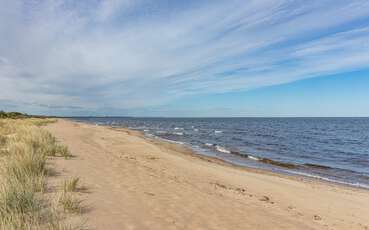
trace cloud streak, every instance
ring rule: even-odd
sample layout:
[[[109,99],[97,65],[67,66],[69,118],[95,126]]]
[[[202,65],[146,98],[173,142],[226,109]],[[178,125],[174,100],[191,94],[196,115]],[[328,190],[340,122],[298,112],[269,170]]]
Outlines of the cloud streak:
[[[30,112],[50,112],[51,107],[56,114],[59,108],[64,113],[73,113],[73,108],[92,113],[108,108],[115,111],[159,106],[185,96],[238,91],[285,83],[318,76],[369,68],[369,11],[369,2],[364,0],[346,1],[290,1],[286,0],[212,1],[194,1],[184,5],[162,1],[133,1],[129,0],[89,1],[54,0],[44,1],[1,0],[0,27],[0,101],[12,102],[21,108],[26,103]]]

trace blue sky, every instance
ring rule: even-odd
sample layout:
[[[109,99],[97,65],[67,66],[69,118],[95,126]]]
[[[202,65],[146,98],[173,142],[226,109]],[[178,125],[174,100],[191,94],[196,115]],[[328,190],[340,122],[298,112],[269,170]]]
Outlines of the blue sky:
[[[0,66],[0,109],[22,111],[27,113],[61,115],[122,115],[145,116],[369,116],[369,24],[369,0],[315,0],[309,1],[291,0],[167,1],[127,0],[91,1],[53,0],[38,1],[0,0]]]

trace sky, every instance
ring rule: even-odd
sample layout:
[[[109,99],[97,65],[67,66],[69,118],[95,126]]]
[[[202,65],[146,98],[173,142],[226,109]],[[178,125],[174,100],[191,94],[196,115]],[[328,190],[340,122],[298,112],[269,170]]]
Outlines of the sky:
[[[203,116],[207,117],[232,116],[369,116],[369,0],[363,0],[196,0],[183,1],[167,0],[11,0],[0,0],[0,110],[19,111],[29,113],[68,116],[174,116],[179,117]]]

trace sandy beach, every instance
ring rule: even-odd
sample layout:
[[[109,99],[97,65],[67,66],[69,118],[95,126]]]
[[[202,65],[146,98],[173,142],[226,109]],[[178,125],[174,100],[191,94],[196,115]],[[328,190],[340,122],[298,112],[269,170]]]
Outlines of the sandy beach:
[[[77,176],[88,190],[82,195],[84,208],[82,215],[89,229],[247,229],[369,229],[369,191],[305,178],[284,176],[262,171],[237,167],[218,160],[199,156],[182,146],[148,139],[138,132],[124,129],[115,129],[59,119],[57,123],[49,124],[46,128],[63,144],[67,145],[74,156],[71,160],[52,159],[50,163],[66,177]]]

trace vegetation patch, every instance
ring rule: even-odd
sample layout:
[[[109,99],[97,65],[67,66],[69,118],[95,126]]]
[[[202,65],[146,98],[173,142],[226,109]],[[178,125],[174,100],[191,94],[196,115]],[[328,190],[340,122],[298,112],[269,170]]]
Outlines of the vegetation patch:
[[[80,213],[82,209],[82,205],[81,207],[82,201],[75,196],[75,195],[70,192],[65,192],[63,191],[60,196],[59,199],[59,203],[65,212],[72,213]]]
[[[72,229],[72,226],[65,223],[66,216],[64,211],[75,212],[80,209],[80,202],[68,192],[76,190],[78,179],[73,179],[64,185],[67,191],[62,191],[63,196],[59,197],[59,202],[52,202],[50,198],[45,193],[47,185],[48,170],[46,165],[48,157],[52,156],[69,157],[70,153],[66,147],[58,144],[55,138],[45,130],[38,126],[51,122],[45,119],[10,119],[7,116],[6,119],[0,119],[0,226],[0,230],[43,230]],[[4,116],[2,112],[0,116]]]
[[[0,118],[8,118],[13,119],[26,118],[31,116],[28,115],[23,113],[15,112],[8,112],[0,111]]]
[[[79,190],[78,185],[79,179],[78,177],[74,177],[64,181],[63,186],[63,190],[65,193],[68,192],[77,192]]]

